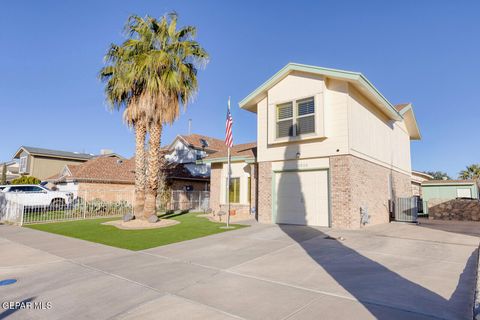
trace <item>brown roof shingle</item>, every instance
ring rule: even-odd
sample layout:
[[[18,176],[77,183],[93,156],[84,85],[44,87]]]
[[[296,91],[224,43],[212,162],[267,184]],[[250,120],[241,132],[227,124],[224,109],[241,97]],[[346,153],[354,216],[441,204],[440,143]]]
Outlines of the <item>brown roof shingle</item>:
[[[234,145],[231,149],[231,157],[239,157],[256,158],[256,143],[252,142],[253,143],[247,143]],[[228,153],[227,149],[220,151],[213,154],[207,157],[206,159],[210,160],[211,159],[223,158],[227,157]]]
[[[71,174],[67,176],[62,176],[62,172],[47,179],[47,181],[59,182],[63,180],[68,180],[87,181],[109,183],[124,183],[133,184],[135,181],[135,158],[133,157],[130,159],[122,161],[111,157],[99,157],[78,165],[66,165]],[[176,163],[169,163],[162,156],[161,168],[164,172],[167,178],[193,179],[202,180],[208,179],[208,176],[193,176],[189,170],[182,164]],[[162,150],[161,153],[164,154],[166,150]]]
[[[135,179],[134,170],[135,165],[134,163],[134,159],[122,160],[115,157],[109,157],[105,156],[92,159],[84,163],[77,165],[66,165],[71,174],[67,176],[61,177],[62,173],[60,173],[47,179],[48,180],[52,180],[71,179],[89,181],[122,182],[125,183],[134,183],[134,177]]]
[[[202,149],[202,146],[201,139],[205,140],[208,144],[208,147],[205,147],[205,149],[216,151],[226,150],[227,148],[223,140],[207,136],[196,134],[191,134],[189,135],[180,135],[178,136],[182,139],[192,147],[196,148],[197,149]]]

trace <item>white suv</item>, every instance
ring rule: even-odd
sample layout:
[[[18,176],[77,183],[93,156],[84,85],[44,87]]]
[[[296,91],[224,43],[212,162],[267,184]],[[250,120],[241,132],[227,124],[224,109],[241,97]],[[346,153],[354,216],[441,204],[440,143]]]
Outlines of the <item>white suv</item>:
[[[57,191],[53,191],[41,185],[7,185],[0,192],[6,193],[7,197],[14,201],[29,207],[49,207],[55,209],[60,209],[65,208],[71,204],[73,200],[73,194],[71,193]]]

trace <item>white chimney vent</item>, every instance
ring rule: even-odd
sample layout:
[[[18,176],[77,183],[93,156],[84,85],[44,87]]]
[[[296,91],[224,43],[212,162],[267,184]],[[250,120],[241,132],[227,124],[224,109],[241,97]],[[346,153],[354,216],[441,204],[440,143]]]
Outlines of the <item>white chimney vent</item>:
[[[101,149],[100,152],[101,155],[104,155],[113,154],[113,150],[109,149]]]

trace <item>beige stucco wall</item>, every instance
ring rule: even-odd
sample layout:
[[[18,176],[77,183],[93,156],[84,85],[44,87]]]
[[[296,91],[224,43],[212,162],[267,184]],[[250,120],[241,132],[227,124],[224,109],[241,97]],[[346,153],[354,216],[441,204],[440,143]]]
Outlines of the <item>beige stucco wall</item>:
[[[410,141],[409,135],[403,122],[393,121],[389,119],[382,113],[367,99],[357,90],[351,85],[349,85],[349,98],[348,102],[349,124],[349,145],[351,154],[407,174],[411,174]]]
[[[266,97],[257,104],[257,135],[258,143],[257,158],[259,162],[284,160],[297,158],[297,152],[302,159],[351,154],[405,174],[410,174],[411,170],[410,149],[410,139],[403,121],[392,121],[375,107],[375,105],[350,84],[344,81],[330,79],[299,73],[294,73],[289,75],[269,90]],[[276,105],[283,102],[299,99],[307,97],[315,97],[316,111],[316,128],[323,126],[322,130],[314,135],[306,135],[301,138],[293,137],[279,142],[275,139],[276,117]]]
[[[428,181],[431,179],[426,177],[423,174],[412,171],[411,179],[412,189],[412,194],[415,196],[422,196],[422,190],[421,186],[422,182]]]
[[[240,178],[240,202],[237,204],[250,205],[248,190],[248,179],[250,176],[250,164],[243,162],[231,162],[231,178]],[[220,187],[219,200],[220,204],[227,204],[227,186],[228,166],[225,164],[223,164],[221,172],[220,181]]]
[[[271,89],[268,93],[267,97],[260,101],[257,107],[257,158],[259,162],[270,161],[276,161],[286,159],[295,159],[298,151],[301,158],[308,158],[328,156],[334,154],[344,154],[348,152],[348,134],[347,117],[348,87],[346,83],[334,80],[329,80],[325,83],[323,78],[297,73],[288,76]],[[307,97],[315,97],[316,109],[316,130],[323,124],[324,129],[314,135],[305,136],[306,140],[297,142],[275,143],[275,107],[279,103]],[[290,148],[291,144],[296,144],[296,148]]]
[[[232,204],[230,205],[230,209],[235,211],[235,216],[232,216],[232,221],[244,220],[256,217],[254,212],[251,209],[256,207],[256,192],[257,188],[256,183],[256,165],[243,162],[235,162],[231,164],[232,170],[232,177],[240,177],[240,203]],[[210,177],[211,181],[210,198],[210,207],[212,210],[215,218],[220,221],[224,221],[226,217],[220,217],[216,214],[221,211],[226,212],[228,211],[228,207],[226,204],[226,195],[227,167],[226,163],[213,163],[211,169],[211,173]],[[251,185],[250,194],[252,201],[249,201],[248,186],[248,179],[251,175]]]
[[[41,180],[46,179],[54,175],[59,173],[66,165],[76,165],[84,163],[87,160],[72,160],[52,158],[33,156],[35,157],[30,156],[29,163],[29,169],[30,167],[29,175],[36,177]]]

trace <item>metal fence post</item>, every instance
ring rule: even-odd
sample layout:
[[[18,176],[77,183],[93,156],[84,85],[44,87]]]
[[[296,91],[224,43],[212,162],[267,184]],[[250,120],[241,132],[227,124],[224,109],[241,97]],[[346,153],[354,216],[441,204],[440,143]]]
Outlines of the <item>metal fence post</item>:
[[[23,226],[24,222],[24,210],[25,212],[23,205],[18,205],[19,209],[21,209],[21,218],[20,225]]]

